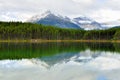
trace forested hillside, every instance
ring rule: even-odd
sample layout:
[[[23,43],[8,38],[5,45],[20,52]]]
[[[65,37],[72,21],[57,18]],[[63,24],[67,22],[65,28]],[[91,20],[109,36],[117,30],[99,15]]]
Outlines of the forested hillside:
[[[39,24],[26,23],[18,22],[0,22],[0,40],[5,40],[22,39],[37,39],[54,40],[114,40],[112,39],[117,40],[119,40],[120,38],[120,28],[113,28],[106,30],[93,30],[87,31],[83,30],[71,29],[67,29],[57,28],[53,26],[47,26]]]

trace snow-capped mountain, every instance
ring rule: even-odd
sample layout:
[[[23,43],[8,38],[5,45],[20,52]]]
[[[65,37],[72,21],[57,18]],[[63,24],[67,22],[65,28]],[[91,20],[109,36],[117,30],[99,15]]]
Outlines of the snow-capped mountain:
[[[48,11],[44,13],[43,14],[34,16],[28,20],[27,21],[27,22],[38,23],[39,24],[50,25],[62,28],[66,28],[81,29],[88,30],[99,29],[103,29],[103,28],[100,23],[97,22],[93,20],[86,17],[81,17],[83,16],[75,18],[71,19],[71,18],[64,16],[66,17],[64,17],[60,15],[53,14],[52,12]]]
[[[90,30],[99,29],[103,29],[103,28],[100,23],[97,22],[89,18],[81,16],[81,17],[74,18],[73,21],[82,28],[86,30]]]
[[[30,19],[27,21],[29,22],[41,24],[48,25],[50,25],[62,28],[68,28],[81,29],[77,24],[75,24],[72,22],[71,21],[68,17],[63,17],[59,15],[56,15],[49,11],[48,11],[44,13],[43,14],[34,16]]]

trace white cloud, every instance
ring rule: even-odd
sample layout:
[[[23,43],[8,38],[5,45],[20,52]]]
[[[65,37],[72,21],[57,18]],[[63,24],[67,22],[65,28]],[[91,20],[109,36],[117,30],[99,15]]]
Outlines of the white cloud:
[[[23,14],[15,12],[11,13],[13,12],[4,12],[6,13],[2,13],[0,14],[1,16],[0,17],[1,21],[19,21],[17,20],[22,21],[24,21],[29,18],[31,17],[29,13],[29,15],[25,14]]]
[[[106,6],[109,8],[117,10],[120,10],[120,6],[119,8],[120,4],[120,0],[111,0],[107,2]]]
[[[93,3],[93,0],[72,0],[75,2],[83,4],[89,4]]]
[[[120,14],[119,16],[120,12],[120,11],[116,10],[108,9],[103,9],[95,11],[91,14],[90,14],[92,18],[96,19],[98,22],[105,22],[114,21],[120,19]]]
[[[99,21],[103,21],[114,20],[119,18],[120,19],[119,13],[120,15],[120,9],[119,4],[120,6],[120,1],[118,0],[56,0],[58,1],[54,0],[23,0],[0,0],[0,15],[3,15],[1,16],[0,16],[0,20],[21,20],[19,21],[23,20],[23,21],[27,19],[25,18],[29,18],[29,17],[34,15],[37,14],[41,13],[46,10],[51,10],[52,12],[68,16],[72,17],[70,16],[84,15],[92,18]],[[9,15],[6,14],[10,13],[9,14]]]

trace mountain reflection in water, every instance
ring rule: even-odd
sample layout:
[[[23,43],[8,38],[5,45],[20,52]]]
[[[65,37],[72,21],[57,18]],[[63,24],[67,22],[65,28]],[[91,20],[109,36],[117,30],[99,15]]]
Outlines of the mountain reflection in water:
[[[85,43],[79,44],[81,43],[73,44],[64,43],[55,44],[55,42],[53,47],[53,43],[48,45],[46,44],[36,44],[36,46],[32,44],[31,47],[29,44],[25,44],[27,45],[26,48],[24,43],[24,45],[12,44],[8,45],[8,44],[1,45],[1,50],[0,55],[4,56],[0,61],[0,80],[117,80],[115,79],[120,80],[120,75],[119,77],[120,71],[120,61],[119,46],[116,44],[111,44],[105,43],[101,45],[97,43],[91,44],[93,43],[87,44],[89,43]],[[28,53],[32,54],[27,56]],[[9,54],[13,52],[15,54]],[[6,48],[6,50],[3,49]],[[2,54],[4,53],[5,55]],[[21,55],[20,53],[21,51]],[[45,51],[45,55],[44,53]]]

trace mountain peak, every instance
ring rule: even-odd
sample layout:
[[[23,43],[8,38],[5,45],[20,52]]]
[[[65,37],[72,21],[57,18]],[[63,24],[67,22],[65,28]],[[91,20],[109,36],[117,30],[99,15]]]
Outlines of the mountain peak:
[[[43,13],[45,14],[51,14],[53,13],[49,10],[48,10]]]
[[[60,15],[52,13],[52,12],[48,10],[48,11],[45,12],[39,15],[34,16],[30,19],[27,21],[29,22],[41,24],[48,25],[50,25],[62,28],[70,28],[77,29],[81,29],[78,25],[73,23],[68,17],[64,17]]]
[[[78,17],[77,17],[73,19],[74,22],[82,28],[86,30],[91,30],[98,29],[102,29],[101,24],[95,21],[88,17],[82,16]]]
[[[36,15],[32,17],[30,17],[32,18],[27,21],[29,22],[35,22],[39,20],[40,19],[42,19],[50,15],[55,15],[49,10],[45,11],[44,13]]]
[[[83,16],[78,17],[71,19],[69,17],[65,16],[60,16],[62,15],[52,13],[50,10],[45,11],[44,13],[34,16],[30,19],[27,21],[30,22],[39,24],[50,25],[62,28],[67,28],[82,29],[88,30],[95,29],[101,29],[101,25],[97,22],[87,17]]]
[[[90,18],[85,16],[82,16],[74,18],[74,20],[81,21],[90,21],[92,22],[95,21]]]
[[[54,15],[54,13],[53,13],[49,10],[46,11],[40,15],[38,15],[43,17],[43,18],[49,15]]]

